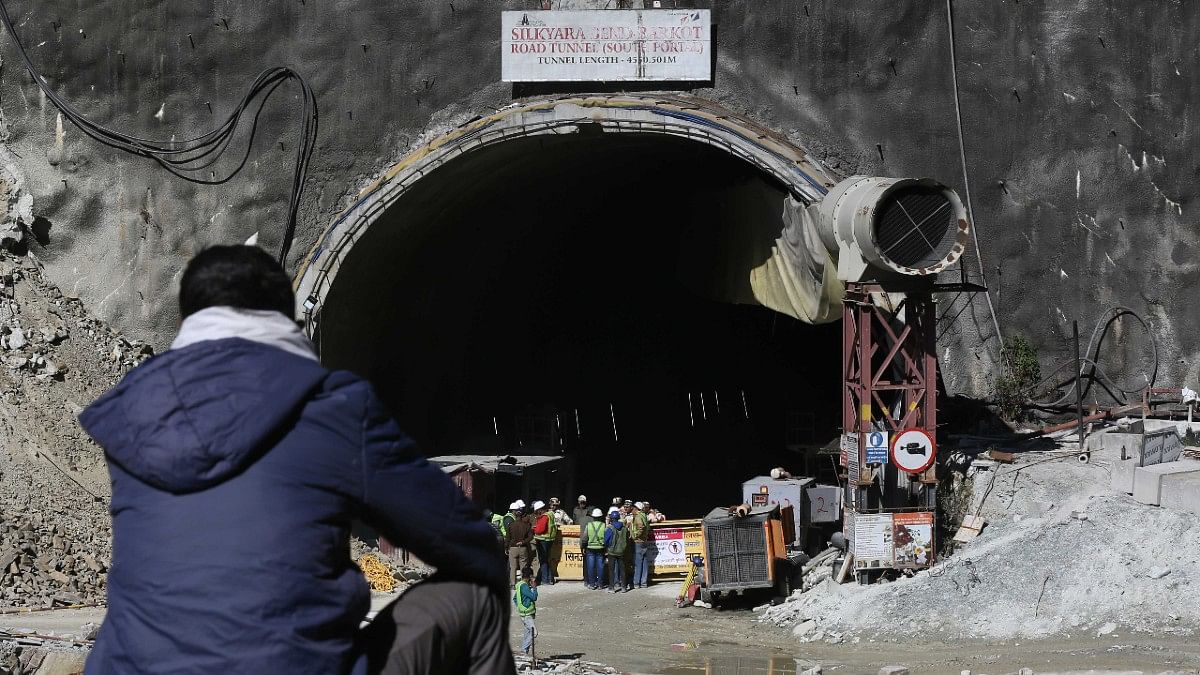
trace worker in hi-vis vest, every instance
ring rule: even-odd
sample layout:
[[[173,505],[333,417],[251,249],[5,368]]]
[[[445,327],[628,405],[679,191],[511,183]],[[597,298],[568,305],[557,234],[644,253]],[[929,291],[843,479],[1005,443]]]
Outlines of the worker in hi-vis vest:
[[[535,620],[536,610],[536,602],[538,597],[537,582],[533,577],[532,568],[527,566],[521,570],[521,579],[517,583],[514,591],[513,600],[516,606],[518,615],[523,625],[522,649],[526,655],[530,654],[536,634]]]
[[[556,583],[552,559],[551,561],[554,544],[558,536],[558,528],[557,521],[544,502],[539,500],[534,502],[535,523],[533,527],[533,536],[538,562],[538,580],[540,584],[548,584],[552,585]]]
[[[595,507],[591,514],[592,520],[588,522],[581,534],[586,549],[585,560],[585,584],[588,589],[597,590],[602,588],[604,581],[604,564],[605,548],[604,535],[606,527],[601,509]]]

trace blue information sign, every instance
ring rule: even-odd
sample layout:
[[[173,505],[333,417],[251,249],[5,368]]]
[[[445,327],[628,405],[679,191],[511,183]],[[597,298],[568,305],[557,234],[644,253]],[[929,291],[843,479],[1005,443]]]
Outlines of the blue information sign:
[[[880,431],[873,431],[865,434],[867,442],[866,445],[866,463],[878,465],[887,464],[889,455],[889,436],[886,432]]]

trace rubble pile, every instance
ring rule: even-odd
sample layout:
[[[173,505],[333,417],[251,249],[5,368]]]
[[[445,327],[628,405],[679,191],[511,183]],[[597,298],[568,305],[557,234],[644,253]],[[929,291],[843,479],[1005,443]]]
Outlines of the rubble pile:
[[[102,602],[111,551],[111,529],[107,508],[108,480],[101,451],[79,427],[77,417],[84,407],[152,353],[144,343],[127,340],[85,310],[78,298],[71,298],[46,280],[39,262],[31,255],[19,257],[0,250],[0,556],[0,606],[37,608]]]
[[[581,675],[613,675],[620,672],[616,669],[597,663],[586,661],[579,658],[566,658],[556,657],[547,659],[543,658],[538,659],[535,666],[533,660],[527,656],[518,654],[514,656],[518,672],[534,675],[541,673],[548,674]]]
[[[5,509],[4,521],[0,526],[0,568],[4,569],[0,582],[0,598],[5,606],[46,607],[56,605],[83,605],[103,602],[107,571],[110,561],[110,533],[105,513],[90,507],[82,517],[56,517],[52,514]]]
[[[973,510],[986,516],[988,524],[979,537],[932,568],[895,581],[864,586],[821,580],[809,592],[797,593],[778,606],[763,608],[760,620],[793,629],[793,634],[803,642],[895,641],[913,633],[952,639],[1049,638],[1129,632],[1187,635],[1200,631],[1200,608],[1191,591],[1200,583],[1200,518],[1191,513],[1147,506],[1108,490],[1108,469],[1103,463],[1079,464],[1069,452],[1069,461],[1022,460],[1016,465],[985,468],[974,476],[977,503]]]

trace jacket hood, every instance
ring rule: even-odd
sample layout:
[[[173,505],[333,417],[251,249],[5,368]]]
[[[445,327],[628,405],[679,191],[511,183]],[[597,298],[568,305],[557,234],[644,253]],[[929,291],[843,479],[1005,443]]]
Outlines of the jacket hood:
[[[290,427],[308,399],[320,387],[328,372],[314,360],[259,341],[237,337],[202,341],[158,355],[129,373],[122,381],[81,413],[81,426],[103,447],[109,459],[142,481],[172,493],[195,492],[219,483],[241,472],[273,445],[273,441]]]
[[[318,360],[312,343],[302,332],[299,325],[283,314],[275,311],[252,310],[227,306],[213,306],[193,313],[183,321],[178,335],[171,345],[171,349],[179,349],[201,342],[233,337],[237,337],[269,345],[314,361]]]

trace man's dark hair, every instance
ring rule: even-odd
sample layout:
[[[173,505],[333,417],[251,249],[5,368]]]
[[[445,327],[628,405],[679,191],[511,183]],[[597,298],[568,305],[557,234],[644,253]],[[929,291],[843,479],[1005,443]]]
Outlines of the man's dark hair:
[[[526,565],[521,571],[522,577],[526,578],[530,578],[533,576],[533,572],[532,567]]]
[[[181,317],[185,318],[208,307],[229,306],[243,309],[277,311],[292,319],[295,314],[295,301],[290,280],[279,263],[262,249],[255,246],[233,245],[229,246],[214,246],[204,249],[189,262],[182,276],[179,297]]]

